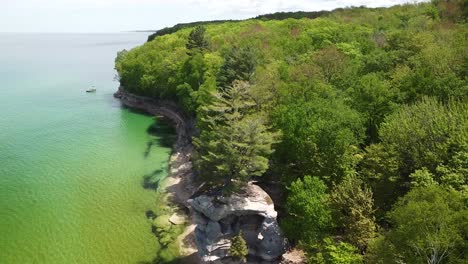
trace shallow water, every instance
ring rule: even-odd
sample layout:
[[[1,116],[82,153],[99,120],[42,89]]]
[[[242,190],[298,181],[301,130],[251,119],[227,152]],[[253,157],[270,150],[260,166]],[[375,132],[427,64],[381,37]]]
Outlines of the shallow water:
[[[155,255],[155,239],[151,232],[151,226],[145,216],[145,211],[153,207],[156,199],[153,191],[142,188],[142,177],[157,171],[159,177],[165,177],[170,148],[159,144],[168,136],[162,131],[156,136],[148,135],[147,128],[155,121],[150,117],[131,112],[121,108],[119,101],[111,96],[118,86],[114,78],[113,62],[117,51],[144,43],[147,36],[143,32],[114,34],[0,34],[0,264],[19,263],[135,263],[151,260]],[[95,94],[84,93],[92,84],[98,89]]]

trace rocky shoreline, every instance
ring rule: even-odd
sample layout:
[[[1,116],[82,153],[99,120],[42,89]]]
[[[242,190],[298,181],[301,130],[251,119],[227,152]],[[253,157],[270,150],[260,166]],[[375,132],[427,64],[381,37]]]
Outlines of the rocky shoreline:
[[[119,87],[118,91],[114,93],[114,97],[120,99],[122,104],[129,108],[141,111],[154,115],[163,117],[171,122],[175,127],[177,134],[177,140],[175,146],[176,150],[182,149],[191,146],[191,139],[196,130],[195,125],[195,120],[192,118],[187,116],[174,102],[158,100],[142,96],[135,95],[126,91],[123,87]]]
[[[175,103],[157,100],[132,94],[121,88],[114,95],[127,107],[165,118],[173,124],[177,133],[177,138],[170,160],[170,173],[160,186],[166,191],[169,201],[181,209],[170,217],[169,222],[184,222],[188,219],[188,226],[178,239],[180,243],[180,252],[186,263],[237,263],[229,257],[230,238],[242,230],[249,247],[249,255],[247,263],[280,263],[280,259],[285,249],[286,242],[277,223],[274,205],[270,197],[263,189],[251,183],[247,186],[244,194],[239,196],[234,194],[226,197],[208,193],[195,195],[200,189],[196,181],[196,176],[193,171],[191,158],[193,151],[191,140],[196,131],[194,119],[185,115]]]
[[[193,151],[193,147],[191,143],[191,139],[195,130],[195,121],[183,113],[175,103],[167,101],[160,101],[145,97],[132,94],[124,90],[122,86],[114,95],[114,97],[120,99],[121,103],[126,107],[153,115],[162,117],[171,122],[176,130],[177,139],[173,147],[173,152],[170,158],[169,165],[169,174],[160,185],[166,192],[168,200],[181,210],[171,216],[171,219],[190,219],[190,215],[184,212],[183,208],[189,208],[188,199],[196,192],[195,181],[195,176],[192,170],[192,163],[191,159]],[[179,238],[180,244],[180,251],[183,256],[191,256],[190,263],[198,262],[196,245],[194,235],[195,226],[190,220],[187,227]]]

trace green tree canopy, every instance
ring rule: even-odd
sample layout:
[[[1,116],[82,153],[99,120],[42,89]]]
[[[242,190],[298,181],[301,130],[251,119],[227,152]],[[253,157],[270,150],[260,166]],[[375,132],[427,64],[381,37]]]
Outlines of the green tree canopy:
[[[257,62],[257,56],[256,52],[253,47],[249,46],[243,47],[233,47],[225,54],[224,59],[224,63],[221,67],[218,75],[218,79],[219,87],[224,88],[232,85],[235,80],[244,81],[249,81],[254,73]]]
[[[193,54],[193,53],[198,51],[199,52],[208,49],[209,45],[208,41],[205,37],[206,28],[202,25],[198,25],[200,26],[197,26],[190,32],[186,46],[186,47],[189,51],[189,55]]]
[[[322,244],[318,246],[318,253],[312,254],[309,258],[309,263],[320,264],[363,264],[363,256],[359,253],[357,248],[350,244],[343,242],[335,242],[332,238],[328,237],[324,238]]]
[[[389,88],[389,83],[385,81],[377,74],[372,73],[362,77],[359,83],[348,91],[353,99],[353,107],[359,111],[363,115],[366,120],[368,142],[378,142],[378,128],[384,120],[385,117],[392,112],[396,105],[396,93]]]
[[[340,180],[349,171],[353,170],[355,163],[355,155],[358,151],[358,147],[362,140],[364,133],[361,118],[357,112],[347,106],[339,98],[332,101],[320,98],[312,98],[306,101],[297,98],[277,107],[273,115],[274,125],[284,133],[281,143],[277,147],[275,158],[285,171],[284,174],[293,178],[301,175],[308,174],[320,176],[329,183]]]
[[[348,176],[339,184],[335,186],[331,193],[331,203],[336,212],[338,226],[343,230],[345,240],[358,248],[362,251],[364,251],[369,241],[376,236],[376,227],[374,215],[373,199],[371,190],[367,188],[361,180],[354,176]]]
[[[299,179],[292,183],[289,188],[289,194],[285,206],[287,214],[282,224],[282,226],[288,237],[297,241],[306,248],[314,246],[322,240],[333,225],[332,214],[329,205],[329,196],[326,192],[327,188],[324,182],[317,177],[305,176],[303,180]]]
[[[427,168],[430,173],[437,174],[437,168],[442,165],[448,164],[453,158],[454,154],[459,152],[462,142],[468,142],[468,108],[466,104],[454,101],[445,105],[431,98],[425,98],[419,103],[409,106],[403,106],[400,110],[388,117],[381,127],[381,140],[386,149],[395,149],[399,164],[399,171],[404,181],[409,182],[408,176],[417,169]],[[441,179],[435,179],[437,182]]]
[[[272,144],[276,142],[278,134],[270,131],[272,130],[266,125],[265,118],[260,115],[251,115],[250,111],[254,108],[256,104],[250,97],[250,84],[243,82],[235,82],[233,86],[215,94],[213,100],[212,104],[202,109],[204,113],[201,122],[204,128],[199,137],[194,141],[199,157],[197,164],[199,170],[201,174],[206,176],[213,183],[222,181],[229,186],[232,180],[240,184],[245,184],[252,176],[261,176],[268,168],[268,156],[273,152]]]
[[[377,260],[381,263],[399,262],[412,263],[427,263],[431,264],[440,263],[465,263],[468,259],[467,241],[468,219],[468,209],[464,199],[459,192],[435,185],[424,187],[419,187],[412,190],[399,201],[388,215],[393,228],[381,239],[376,240],[369,250],[369,258]],[[389,251],[383,253],[381,250]],[[388,260],[383,260],[384,256]]]

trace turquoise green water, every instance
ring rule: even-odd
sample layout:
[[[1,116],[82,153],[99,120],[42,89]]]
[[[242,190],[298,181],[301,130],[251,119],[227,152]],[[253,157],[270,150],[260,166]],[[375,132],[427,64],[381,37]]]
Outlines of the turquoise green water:
[[[159,136],[151,136],[145,130],[155,122],[151,117],[140,115],[121,108],[119,102],[111,96],[119,84],[114,81],[113,60],[118,50],[131,48],[144,42],[147,34],[135,33],[83,35],[0,34],[0,264],[19,263],[135,263],[151,260],[155,255],[155,239],[151,232],[151,226],[145,216],[145,211],[153,207],[156,199],[153,191],[142,188],[142,177],[160,169],[166,172],[170,148],[155,144],[145,156],[149,142],[158,142],[166,137],[162,131]],[[96,85],[97,93],[89,94],[83,92],[91,85]]]

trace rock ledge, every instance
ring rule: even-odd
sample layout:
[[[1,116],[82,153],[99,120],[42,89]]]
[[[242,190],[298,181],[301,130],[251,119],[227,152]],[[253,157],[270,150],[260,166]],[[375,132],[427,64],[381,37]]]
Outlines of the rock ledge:
[[[283,254],[286,243],[276,220],[277,213],[274,208],[274,204],[268,194],[258,186],[250,183],[244,190],[242,194],[233,194],[229,196],[211,195],[201,195],[188,201],[194,213],[194,220],[196,225],[195,236],[198,248],[199,254],[203,261],[208,262],[226,263],[230,262],[229,251],[231,244],[230,239],[242,230],[245,239],[249,249],[249,254],[248,259],[253,263],[275,263],[279,257]]]

